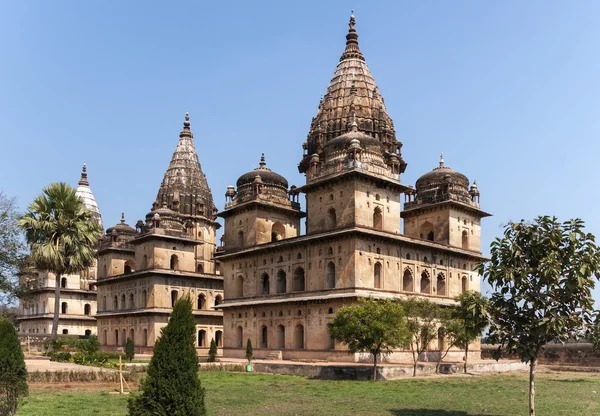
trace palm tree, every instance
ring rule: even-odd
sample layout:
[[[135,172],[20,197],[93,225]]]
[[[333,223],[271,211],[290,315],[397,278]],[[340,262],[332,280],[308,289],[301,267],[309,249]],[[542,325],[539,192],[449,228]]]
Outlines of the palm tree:
[[[52,340],[57,337],[59,315],[61,276],[65,274],[76,273],[93,264],[95,257],[95,246],[101,233],[99,224],[93,219],[80,197],[76,195],[75,190],[65,183],[53,183],[43,189],[43,193],[31,203],[25,215],[21,217],[19,224],[25,233],[25,237],[30,249],[30,257],[33,264],[38,270],[44,270],[54,273],[56,278],[54,312],[52,331]]]

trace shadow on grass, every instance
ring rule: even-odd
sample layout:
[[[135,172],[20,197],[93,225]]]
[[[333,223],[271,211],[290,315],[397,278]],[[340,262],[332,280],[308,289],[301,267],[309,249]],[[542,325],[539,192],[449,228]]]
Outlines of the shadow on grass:
[[[483,416],[484,414],[477,414],[469,413],[462,411],[451,411],[439,409],[390,409],[391,414],[395,416]],[[487,416],[503,416],[501,415],[493,415],[485,414]]]
[[[589,382],[592,380],[590,379],[583,379],[579,378],[581,379],[557,379],[551,380],[553,379],[547,380],[552,382],[567,383],[582,383]]]

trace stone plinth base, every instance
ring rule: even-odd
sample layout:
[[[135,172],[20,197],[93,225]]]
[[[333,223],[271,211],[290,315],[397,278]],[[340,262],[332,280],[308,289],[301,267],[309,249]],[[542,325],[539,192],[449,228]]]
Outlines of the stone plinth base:
[[[368,365],[336,363],[302,363],[286,361],[270,362],[261,360],[252,362],[255,372],[280,374],[295,375],[327,379],[350,380],[371,380],[373,376],[373,367]],[[522,363],[514,361],[479,361],[468,365],[466,370],[470,373],[488,373],[522,371],[526,371],[528,367]],[[385,364],[377,367],[378,379],[383,380],[392,380],[412,377],[413,368],[412,364]],[[441,363],[440,374],[451,374],[463,372],[463,363]],[[418,363],[417,368],[417,376],[435,374],[435,364],[428,364]]]

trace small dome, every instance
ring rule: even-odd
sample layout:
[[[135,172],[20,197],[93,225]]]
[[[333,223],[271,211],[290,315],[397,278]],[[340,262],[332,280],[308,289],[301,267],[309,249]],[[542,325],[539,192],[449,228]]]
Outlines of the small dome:
[[[136,234],[136,230],[125,223],[124,214],[125,213],[122,213],[121,222],[118,224],[107,229],[106,232],[107,235],[112,234]]]
[[[469,193],[469,180],[465,175],[445,166],[442,153],[439,166],[421,176],[416,182],[416,196],[415,200],[427,203],[432,203],[444,201],[450,199],[468,204],[471,203],[472,197]]]
[[[264,152],[261,157],[261,160],[258,168],[255,169],[240,176],[236,184],[239,192],[239,188],[249,184],[255,183],[256,177],[259,176],[263,183],[267,185],[274,185],[282,187],[287,191],[288,185],[288,181],[282,176],[272,171],[266,167]]]
[[[325,144],[324,149],[327,149],[333,147],[347,148],[347,147],[358,144],[363,148],[376,148],[376,150],[381,150],[382,146],[380,142],[375,138],[365,133],[358,131],[349,131],[329,141]]]
[[[416,183],[417,194],[421,190],[428,189],[440,185],[451,184],[460,186],[467,190],[469,186],[469,181],[466,176],[444,165],[443,153],[440,158],[440,162],[439,166],[421,176]]]

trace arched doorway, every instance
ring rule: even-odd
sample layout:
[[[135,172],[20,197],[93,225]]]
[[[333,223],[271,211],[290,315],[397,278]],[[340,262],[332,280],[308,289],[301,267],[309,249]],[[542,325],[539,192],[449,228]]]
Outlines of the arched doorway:
[[[285,327],[282,325],[278,325],[276,329],[276,348],[281,349],[285,349]]]
[[[264,324],[261,328],[261,342],[260,347],[263,348],[268,348],[268,329]]]
[[[437,281],[436,290],[438,296],[446,296],[446,282],[444,274],[440,272],[437,277]]]
[[[173,270],[179,270],[179,260],[177,255],[173,254],[170,259],[170,269]]]
[[[264,295],[269,295],[270,291],[270,278],[268,274],[267,273],[263,273],[261,277],[261,293]]]
[[[276,289],[277,293],[285,293],[287,284],[286,273],[281,269],[277,272]]]
[[[430,221],[425,221],[420,227],[420,238],[426,239],[432,241],[434,240],[434,230],[433,225]]]
[[[328,289],[335,288],[335,282],[336,278],[335,273],[335,263],[331,262],[329,262],[326,267],[326,288]]]
[[[382,209],[378,206],[374,208],[373,215],[373,228],[381,230],[383,227],[383,218]]]
[[[305,291],[305,273],[303,268],[302,267],[298,267],[294,272],[293,283],[293,291]]]
[[[280,222],[276,222],[272,225],[271,232],[271,241],[277,241],[281,240],[285,238],[285,228]]]
[[[420,293],[425,294],[430,294],[431,292],[431,282],[429,274],[427,271],[423,271],[422,275],[421,273],[421,278]]]
[[[374,288],[379,289],[381,289],[382,285],[381,284],[381,264],[380,262],[376,262],[374,266]]]
[[[198,347],[206,347],[206,331],[202,329],[198,331]]]
[[[334,208],[330,208],[327,213],[326,228],[328,230],[335,229],[337,220],[336,215],[336,211]]]
[[[238,326],[237,329],[236,344],[238,348],[242,348],[243,346],[243,330],[242,326]]]
[[[403,279],[403,291],[408,292],[413,292],[414,290],[414,285],[412,272],[408,268],[404,270]]]
[[[302,324],[298,324],[295,328],[294,335],[294,345],[296,349],[304,349],[304,328]]]

